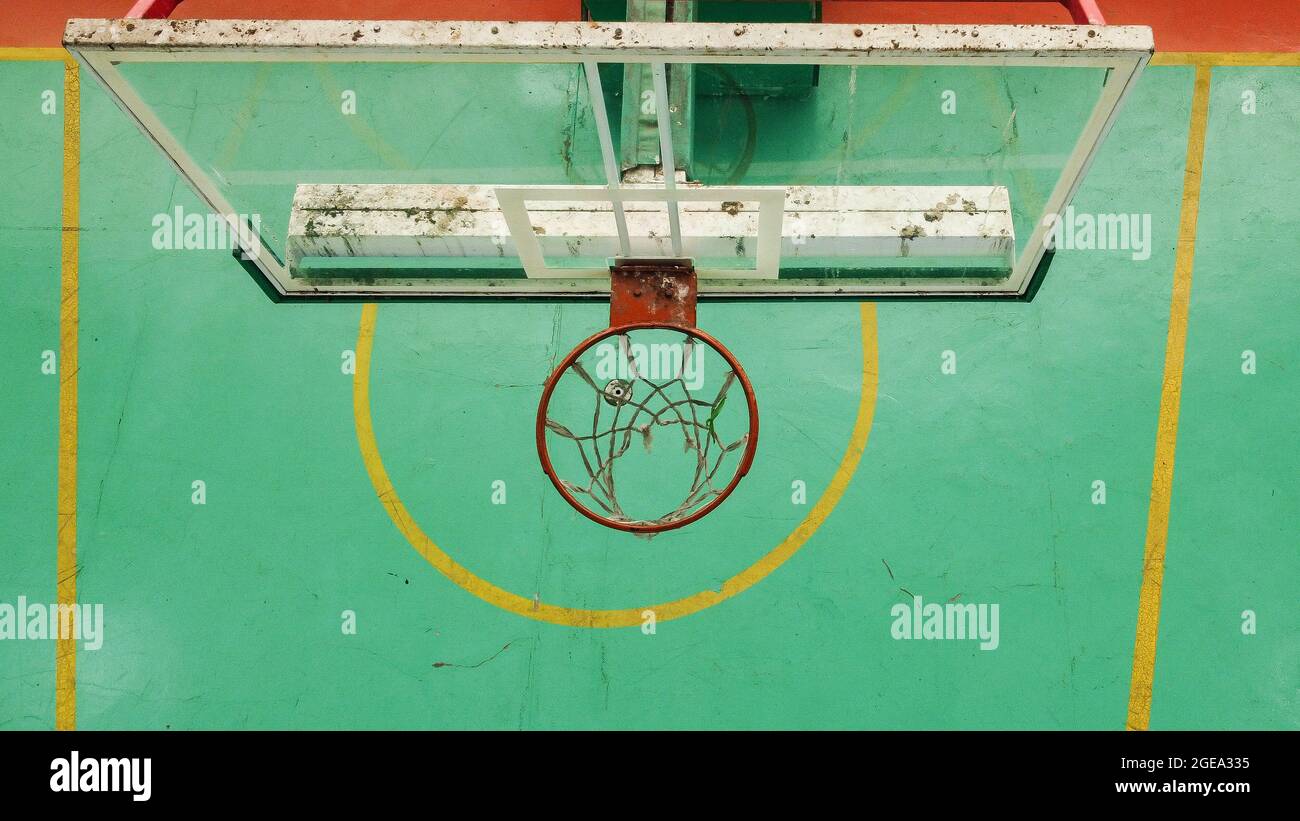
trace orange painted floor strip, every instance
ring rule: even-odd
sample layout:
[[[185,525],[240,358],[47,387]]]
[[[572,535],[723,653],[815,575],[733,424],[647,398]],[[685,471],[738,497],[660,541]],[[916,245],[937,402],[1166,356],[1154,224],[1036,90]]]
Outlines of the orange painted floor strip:
[[[64,130],[63,163],[59,389],[59,436],[57,482],[57,597],[60,605],[71,605],[77,602],[77,579],[76,532],[77,518],[78,330],[79,174],[80,152],[80,94],[78,65],[68,59],[64,64]],[[76,727],[76,643],[72,636],[60,637],[56,642],[56,730],[70,730]]]
[[[1186,339],[1211,83],[1211,68],[1207,65],[1197,66],[1190,123],[1182,205],[1171,302],[1144,557],[1127,722],[1128,729],[1145,730],[1149,727],[1163,577],[1165,564]]]

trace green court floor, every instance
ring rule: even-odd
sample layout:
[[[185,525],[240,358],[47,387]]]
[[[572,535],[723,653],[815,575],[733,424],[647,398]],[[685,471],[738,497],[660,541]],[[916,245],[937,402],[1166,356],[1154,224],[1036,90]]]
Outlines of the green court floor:
[[[1061,249],[1033,302],[704,303],[699,320],[744,361],[759,392],[763,429],[758,461],[731,501],[697,525],[644,541],[596,527],[565,506],[537,465],[531,426],[542,379],[559,356],[603,324],[608,308],[594,303],[273,304],[226,250],[155,250],[155,216],[202,207],[168,163],[88,77],[82,84],[76,555],[78,600],[105,605],[104,647],[76,653],[77,728],[1122,728],[1126,725],[1196,68],[1159,65],[1148,69],[1073,206],[1078,213],[1151,215],[1151,253]],[[1300,626],[1293,583],[1300,574],[1300,500],[1297,333],[1300,205],[1292,194],[1300,155],[1300,68],[1217,67],[1213,69],[1151,713],[1151,728],[1300,728]],[[7,361],[0,401],[0,603],[56,601],[60,372],[41,367],[60,346],[63,65],[57,62],[0,62],[0,151],[0,258],[8,275],[0,342]],[[690,614],[643,627],[594,628],[539,620],[489,601],[497,588],[550,608],[627,610],[728,589],[732,579],[793,538],[800,548],[750,588]],[[54,642],[0,640],[0,729],[51,728],[57,711]],[[922,600],[999,605],[999,642],[894,639],[891,607]],[[491,587],[449,578],[426,559],[431,544]],[[393,493],[376,493],[377,458]]]

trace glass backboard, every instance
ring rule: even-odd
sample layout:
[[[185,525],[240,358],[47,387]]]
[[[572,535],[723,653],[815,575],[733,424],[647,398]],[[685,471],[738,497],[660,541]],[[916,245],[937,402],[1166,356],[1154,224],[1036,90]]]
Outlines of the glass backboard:
[[[1116,26],[918,26],[759,23],[134,20],[71,20],[64,43],[163,151],[215,213],[240,229],[246,261],[278,296],[608,296],[610,260],[621,257],[691,259],[698,271],[700,297],[1025,295],[1049,248],[1052,222],[1065,209],[1153,48],[1149,28]]]

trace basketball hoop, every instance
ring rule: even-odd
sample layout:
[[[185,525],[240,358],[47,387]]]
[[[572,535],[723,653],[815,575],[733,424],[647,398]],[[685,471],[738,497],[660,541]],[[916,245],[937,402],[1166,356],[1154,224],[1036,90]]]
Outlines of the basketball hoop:
[[[652,534],[689,525],[714,510],[730,495],[751,466],[758,442],[758,411],[752,384],[735,356],[716,339],[695,327],[696,273],[688,261],[621,261],[611,268],[611,326],[580,343],[559,364],[544,384],[536,422],[536,442],[542,467],[562,497],[584,516],[599,524],[625,532]],[[691,476],[679,504],[656,516],[629,515],[619,497],[616,471],[620,459],[635,451],[634,444],[643,442],[648,453],[655,433],[680,434]],[[590,388],[590,420],[584,413],[582,430],[553,418],[552,398],[565,377]],[[656,362],[643,354],[651,346],[636,342],[641,335],[678,338],[670,365],[654,373]],[[562,476],[552,455],[549,439],[570,442],[578,458],[570,460],[577,480]],[[730,395],[738,389],[744,396],[744,422],[727,421],[737,436],[726,432],[720,419]],[[724,368],[712,391],[701,391],[705,350],[712,352]],[[583,359],[597,350],[605,352],[604,365],[618,367],[603,375]]]

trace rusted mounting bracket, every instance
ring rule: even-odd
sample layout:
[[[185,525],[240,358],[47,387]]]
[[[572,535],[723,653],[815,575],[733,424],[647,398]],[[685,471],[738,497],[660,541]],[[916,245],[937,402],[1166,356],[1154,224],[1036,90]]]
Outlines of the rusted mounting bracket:
[[[611,268],[611,293],[610,326],[615,327],[637,323],[654,323],[691,328],[696,327],[697,275],[691,260],[665,259],[618,259]]]

